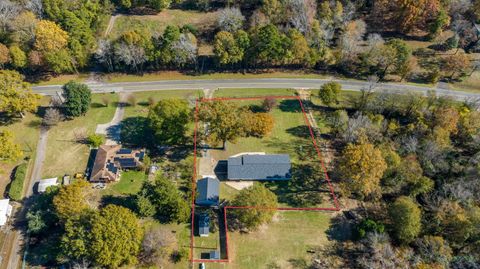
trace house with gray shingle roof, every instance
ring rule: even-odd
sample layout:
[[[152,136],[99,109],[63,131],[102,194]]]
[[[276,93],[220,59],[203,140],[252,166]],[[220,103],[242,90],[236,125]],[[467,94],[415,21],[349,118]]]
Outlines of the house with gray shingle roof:
[[[197,181],[197,192],[196,190],[197,195],[195,203],[200,206],[211,206],[218,205],[219,199],[219,189],[220,183],[218,179],[211,177],[206,177]]]
[[[234,156],[228,158],[227,171],[227,176],[228,180],[289,180],[291,177],[291,162],[288,154],[242,154]]]

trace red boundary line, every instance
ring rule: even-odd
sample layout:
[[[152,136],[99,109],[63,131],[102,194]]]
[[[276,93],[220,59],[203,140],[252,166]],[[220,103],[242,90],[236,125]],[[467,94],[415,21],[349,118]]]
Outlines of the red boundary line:
[[[260,97],[251,97],[235,98],[231,97],[207,98],[197,99],[195,103],[195,109],[194,118],[195,122],[194,127],[194,158],[192,182],[191,217],[191,230],[190,255],[190,260],[192,264],[196,262],[221,263],[230,263],[228,247],[228,238],[227,209],[256,209],[267,210],[290,211],[340,211],[340,206],[331,183],[321,152],[317,144],[313,130],[308,118],[302,101],[299,96],[262,96]],[[244,100],[255,100],[266,99],[264,98],[285,99],[295,99],[299,101],[305,122],[308,127],[311,138],[318,157],[326,180],[333,198],[335,207],[325,208],[287,208],[283,207],[277,208],[273,208],[249,206],[228,206],[224,207],[224,217],[225,237],[226,259],[211,260],[207,259],[193,259],[194,237],[195,196],[196,188],[197,162],[197,141],[198,121],[199,103],[206,102],[235,100],[239,101]]]

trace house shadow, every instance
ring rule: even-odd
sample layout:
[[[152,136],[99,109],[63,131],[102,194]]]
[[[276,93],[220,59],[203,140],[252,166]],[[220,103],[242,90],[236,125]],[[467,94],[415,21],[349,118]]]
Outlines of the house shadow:
[[[228,175],[227,171],[228,165],[228,161],[226,160],[219,160],[214,168],[214,173],[219,180],[227,180],[227,175]]]

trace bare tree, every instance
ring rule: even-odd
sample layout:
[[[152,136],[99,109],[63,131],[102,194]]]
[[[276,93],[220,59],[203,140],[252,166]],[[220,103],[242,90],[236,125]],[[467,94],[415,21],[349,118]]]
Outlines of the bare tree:
[[[287,10],[289,11],[288,17],[290,24],[301,33],[306,34],[310,30],[312,22],[315,18],[317,7],[315,0],[288,0],[286,3]]]
[[[59,109],[53,108],[48,108],[45,113],[42,123],[43,125],[47,127],[51,127],[56,125],[64,119],[64,118]]]
[[[367,45],[370,51],[370,52],[380,47],[385,43],[383,38],[382,38],[380,34],[374,33],[370,34],[369,34],[367,38]]]
[[[122,42],[115,47],[115,57],[118,62],[122,62],[131,69],[137,72],[142,69],[142,66],[147,60],[144,49],[136,44],[127,44],[124,42]]]
[[[43,12],[43,5],[42,0],[29,0],[25,3],[25,7],[32,12],[39,18],[42,18]]]
[[[104,96],[103,98],[102,96],[102,103],[106,106],[104,107],[108,107],[110,103],[110,99],[108,97]]]
[[[239,8],[233,7],[235,8],[227,8],[223,9],[219,12],[217,24],[220,29],[224,31],[233,32],[242,28],[245,20],[245,18],[242,14]]]
[[[0,32],[6,32],[8,27],[10,23],[14,18],[18,16],[21,10],[20,6],[17,4],[8,0],[1,0],[0,3]]]
[[[131,94],[127,96],[127,101],[128,105],[135,107],[137,103],[136,97],[133,95]]]
[[[174,63],[179,66],[183,66],[187,64],[193,63],[196,61],[198,48],[197,47],[197,42],[194,36],[191,34],[184,33],[180,35],[180,39],[173,44],[174,56]]]
[[[110,40],[102,39],[98,41],[98,47],[95,54],[95,58],[96,58],[98,62],[106,66],[109,72],[113,71],[114,53],[114,51]]]
[[[360,51],[360,47],[359,45],[364,36],[366,32],[366,23],[362,20],[356,20],[348,23],[345,30],[344,34],[340,37],[340,47],[342,55],[342,61],[346,62],[350,61],[356,57]]]
[[[143,264],[148,265],[160,265],[163,260],[167,258],[176,242],[176,239],[168,229],[160,228],[155,228],[147,231],[142,242],[142,248],[139,259]]]

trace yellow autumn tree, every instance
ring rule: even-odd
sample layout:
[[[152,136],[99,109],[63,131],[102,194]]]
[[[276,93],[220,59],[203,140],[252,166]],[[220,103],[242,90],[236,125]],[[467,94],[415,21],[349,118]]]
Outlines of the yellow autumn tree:
[[[68,42],[68,33],[60,28],[56,23],[48,20],[41,20],[37,25],[35,32],[35,48],[40,51],[44,53],[49,53],[61,50],[61,49],[65,48]]]
[[[363,141],[359,144],[348,144],[343,151],[339,167],[340,171],[347,181],[347,187],[353,192],[368,196],[378,191],[379,191],[380,180],[387,168],[387,164],[382,154],[381,150],[377,148],[372,144],[365,141]]]
[[[3,131],[0,131],[0,161],[5,162],[15,161],[19,159],[22,155],[23,154],[19,145],[14,142],[14,137],[12,132],[7,130]]]
[[[0,70],[0,111],[10,116],[19,115],[23,117],[23,113],[28,112],[34,112],[38,105],[39,95],[32,92],[30,84],[23,81],[21,76],[18,72],[9,70]]]
[[[83,180],[79,180],[67,186],[62,187],[59,191],[55,196],[53,200],[53,204],[56,212],[59,218],[63,221],[65,221],[70,218],[75,218],[79,217],[84,210],[88,209],[87,199],[89,192],[90,188],[89,183]]]

